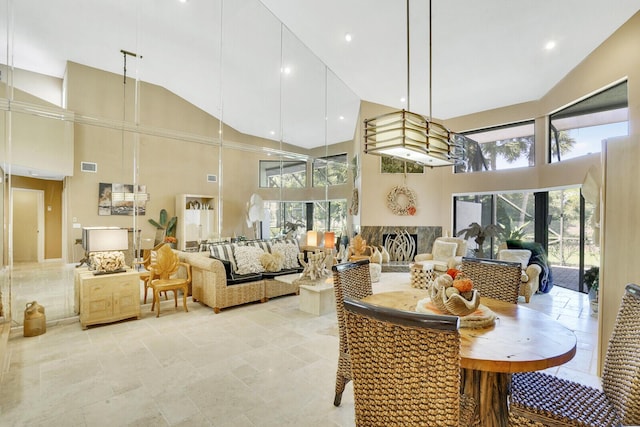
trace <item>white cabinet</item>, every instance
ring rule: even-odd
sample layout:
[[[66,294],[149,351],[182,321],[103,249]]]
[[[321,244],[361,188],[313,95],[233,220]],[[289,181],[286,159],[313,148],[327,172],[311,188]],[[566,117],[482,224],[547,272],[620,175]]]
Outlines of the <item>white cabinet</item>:
[[[178,249],[185,251],[197,251],[199,247],[200,242],[214,239],[217,233],[216,226],[216,217],[214,207],[214,196],[202,195],[181,194],[176,197],[176,216],[178,217],[176,235],[178,242]]]

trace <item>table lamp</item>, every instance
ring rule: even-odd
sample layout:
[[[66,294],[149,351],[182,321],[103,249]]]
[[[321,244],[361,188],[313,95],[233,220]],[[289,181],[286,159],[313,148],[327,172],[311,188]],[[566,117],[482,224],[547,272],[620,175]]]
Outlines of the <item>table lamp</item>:
[[[128,230],[125,228],[111,227],[83,227],[83,246],[87,254],[89,269],[94,271],[94,275],[116,273],[125,271],[125,265],[123,250],[128,250]]]
[[[318,233],[317,231],[309,230],[307,233],[306,242],[307,246],[317,246],[318,244]]]
[[[324,235],[324,247],[327,249],[335,249],[335,232],[325,232]]]

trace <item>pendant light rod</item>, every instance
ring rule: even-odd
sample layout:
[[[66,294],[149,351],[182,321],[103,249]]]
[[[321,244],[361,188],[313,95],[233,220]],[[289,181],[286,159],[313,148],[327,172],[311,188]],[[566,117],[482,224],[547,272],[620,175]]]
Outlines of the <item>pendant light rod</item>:
[[[429,0],[429,121],[432,122],[432,2],[433,1]]]
[[[410,0],[406,0],[406,36],[407,58],[407,93],[406,97],[407,103],[407,111],[411,111],[410,104],[410,21],[409,23],[410,17]]]

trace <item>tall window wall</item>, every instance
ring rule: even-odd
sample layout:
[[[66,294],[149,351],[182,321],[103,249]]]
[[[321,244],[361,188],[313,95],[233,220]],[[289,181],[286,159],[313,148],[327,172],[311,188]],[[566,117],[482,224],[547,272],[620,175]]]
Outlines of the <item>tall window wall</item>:
[[[455,167],[455,172],[460,173],[486,171],[492,171],[535,166],[535,142],[534,121],[523,122],[462,133],[459,137],[459,141],[462,145],[464,154],[463,161]]]
[[[554,163],[601,151],[602,140],[609,138],[628,135],[628,105],[627,82],[625,81],[554,113],[549,116],[549,162]]]

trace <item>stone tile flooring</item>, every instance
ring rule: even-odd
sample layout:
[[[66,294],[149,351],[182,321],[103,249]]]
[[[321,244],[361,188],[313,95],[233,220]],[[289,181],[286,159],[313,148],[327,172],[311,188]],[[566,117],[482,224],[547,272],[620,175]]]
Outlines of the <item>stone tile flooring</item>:
[[[189,313],[173,309],[173,301],[163,301],[161,318],[150,312],[150,304],[143,306],[143,318],[82,330],[76,317],[49,324],[46,334],[25,339],[20,328],[14,328],[10,336],[0,387],[0,424],[39,426],[110,426],[119,425],[159,426],[354,426],[353,390],[350,383],[344,392],[341,408],[333,407],[333,399],[338,348],[337,327],[335,313],[316,317],[298,310],[298,296],[284,296],[262,304],[258,303],[227,309],[216,315],[210,308],[189,301]],[[597,318],[590,315],[587,296],[555,286],[551,293],[534,295],[528,306],[551,316],[575,331],[579,343],[577,356],[565,365],[548,370],[554,374],[598,386],[596,360]],[[374,284],[374,293],[409,287],[409,273],[384,273],[381,282]],[[51,276],[68,280],[67,272]],[[14,298],[31,299],[14,291]],[[69,290],[51,290],[57,293],[68,294]],[[67,303],[59,303],[63,312]]]

